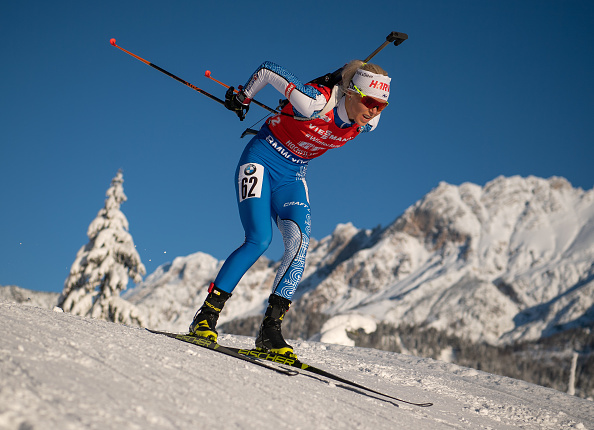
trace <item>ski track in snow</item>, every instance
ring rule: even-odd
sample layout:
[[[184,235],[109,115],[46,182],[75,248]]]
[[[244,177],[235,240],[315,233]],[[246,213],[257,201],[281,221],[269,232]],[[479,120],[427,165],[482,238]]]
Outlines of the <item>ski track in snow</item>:
[[[524,382],[433,360],[375,350],[294,340],[293,345],[302,360],[368,387],[406,400],[435,403],[428,409],[394,402],[303,372],[299,376],[288,377],[221,354],[135,328],[12,303],[0,302],[0,429],[181,429],[185,428],[274,429],[289,427],[295,429],[469,429],[594,429],[594,402]],[[223,334],[219,342],[230,346],[252,347],[253,339]]]

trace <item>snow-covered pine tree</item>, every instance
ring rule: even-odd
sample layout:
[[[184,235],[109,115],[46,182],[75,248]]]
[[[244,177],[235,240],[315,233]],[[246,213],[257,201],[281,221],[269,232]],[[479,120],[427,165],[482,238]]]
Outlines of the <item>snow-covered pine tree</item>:
[[[143,315],[136,307],[120,297],[120,293],[126,289],[130,276],[135,283],[140,282],[146,271],[136,250],[129,229],[128,220],[120,210],[120,205],[128,199],[123,190],[123,173],[121,168],[113,179],[106,195],[105,205],[88,227],[87,235],[90,241],[79,250],[64,285],[64,289],[58,301],[58,306],[64,310],[79,315],[88,316],[126,324],[145,326]]]

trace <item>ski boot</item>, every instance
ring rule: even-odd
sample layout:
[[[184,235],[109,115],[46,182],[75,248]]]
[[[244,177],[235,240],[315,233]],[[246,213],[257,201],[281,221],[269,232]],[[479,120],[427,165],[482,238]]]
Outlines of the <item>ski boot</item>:
[[[232,294],[220,290],[211,282],[208,292],[209,293],[203,305],[197,312],[189,328],[190,334],[200,337],[204,337],[216,342],[218,337],[218,334],[215,328],[218,320],[219,315],[226,301],[230,298]]]
[[[281,324],[283,319],[291,304],[291,301],[287,299],[271,293],[269,300],[269,305],[266,311],[265,316],[260,328],[258,336],[255,343],[257,349],[263,350],[293,358],[297,358],[293,351],[293,347],[287,344],[282,335],[281,330]]]

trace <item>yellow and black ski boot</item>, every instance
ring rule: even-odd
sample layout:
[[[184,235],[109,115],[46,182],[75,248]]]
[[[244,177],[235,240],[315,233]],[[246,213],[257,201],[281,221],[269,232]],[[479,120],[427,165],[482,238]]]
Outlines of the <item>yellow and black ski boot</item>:
[[[211,283],[208,292],[209,293],[203,305],[197,312],[189,328],[190,334],[193,335],[207,338],[215,342],[217,341],[218,334],[215,328],[218,320],[219,315],[226,301],[230,298],[232,294],[218,289],[213,283]]]
[[[292,302],[287,299],[271,293],[269,300],[269,305],[267,309],[256,340],[256,348],[261,350],[268,351],[281,355],[297,358],[293,351],[293,347],[286,343],[281,332],[281,327],[282,321]]]

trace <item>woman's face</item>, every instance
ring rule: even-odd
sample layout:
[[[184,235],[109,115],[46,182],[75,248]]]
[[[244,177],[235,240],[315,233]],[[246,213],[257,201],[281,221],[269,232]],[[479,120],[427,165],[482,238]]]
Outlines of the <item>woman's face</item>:
[[[361,97],[359,94],[349,91],[346,95],[345,106],[349,119],[357,124],[357,125],[362,126],[366,125],[369,121],[379,114],[378,109],[375,107],[372,109],[367,108],[361,101]]]

